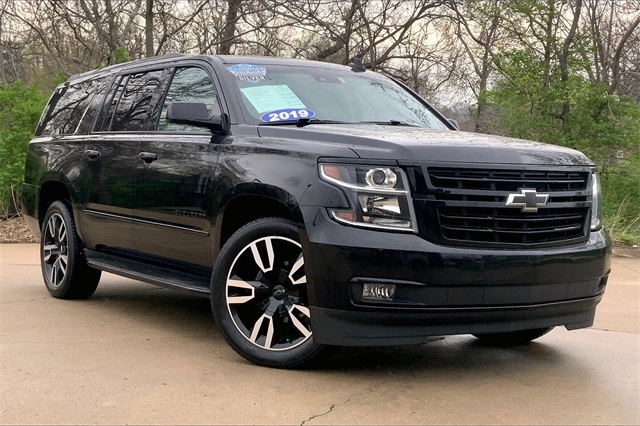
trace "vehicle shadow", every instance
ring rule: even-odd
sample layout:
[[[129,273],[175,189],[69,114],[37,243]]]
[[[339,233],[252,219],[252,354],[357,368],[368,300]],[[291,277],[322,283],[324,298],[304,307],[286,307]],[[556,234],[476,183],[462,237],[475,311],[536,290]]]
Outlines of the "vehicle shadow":
[[[332,348],[332,353],[317,366],[316,370],[374,370],[384,368],[402,371],[418,368],[426,370],[460,370],[493,369],[500,366],[521,368],[528,363],[535,364],[537,369],[543,364],[548,366],[563,365],[568,361],[567,354],[556,349],[553,345],[542,342],[535,342],[515,347],[499,347],[483,344],[470,335],[435,337],[425,344],[376,347],[340,347]]]
[[[101,285],[93,296],[85,301],[78,301],[78,303],[86,304],[93,309],[111,312],[120,320],[130,322],[132,327],[149,327],[168,332],[174,332],[179,335],[198,333],[202,338],[214,340],[221,339],[212,316],[209,299],[185,294],[175,291],[135,282],[129,289],[125,286],[117,286]]]
[[[351,371],[356,374],[367,372],[384,371],[402,374],[414,375],[421,371],[432,373],[445,372],[475,372],[503,370],[512,371],[527,369],[555,369],[559,371],[578,368],[574,356],[554,339],[553,332],[537,341],[517,347],[494,347],[483,343],[469,335],[440,337],[433,337],[426,344],[376,347],[328,347],[328,354],[306,372],[323,373]],[[216,345],[226,345],[212,317],[209,300],[164,289],[144,286],[110,288],[106,286],[99,289],[91,299],[79,303],[88,304],[91,308],[108,312],[131,323],[131,327],[152,327],[180,335],[188,334]],[[225,351],[226,356],[233,357],[229,362],[241,364],[252,365],[231,351]],[[203,366],[210,361],[203,353]]]

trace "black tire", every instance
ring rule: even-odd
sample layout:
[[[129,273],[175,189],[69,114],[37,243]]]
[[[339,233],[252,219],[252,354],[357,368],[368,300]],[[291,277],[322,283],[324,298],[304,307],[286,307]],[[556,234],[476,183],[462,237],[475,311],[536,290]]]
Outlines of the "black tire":
[[[77,233],[70,206],[67,202],[56,201],[49,206],[43,221],[40,246],[42,274],[47,289],[53,297],[64,299],[85,299],[89,297],[95,292],[101,275],[101,271],[88,267],[84,259],[82,243]]]
[[[484,343],[497,346],[514,346],[526,344],[550,332],[555,327],[550,327],[548,328],[530,329],[511,332],[480,334],[474,334],[475,337],[479,339]]]
[[[298,230],[293,222],[279,218],[262,218],[249,223],[236,231],[224,245],[214,266],[211,284],[211,304],[216,323],[227,342],[239,355],[254,363],[268,367],[293,369],[308,366],[323,352],[325,346],[314,343],[311,330],[306,278]]]

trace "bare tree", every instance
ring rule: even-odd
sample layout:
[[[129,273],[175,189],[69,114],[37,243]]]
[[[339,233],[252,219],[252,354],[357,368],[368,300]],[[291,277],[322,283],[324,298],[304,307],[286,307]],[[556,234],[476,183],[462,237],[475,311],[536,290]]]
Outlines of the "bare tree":
[[[497,77],[510,78],[500,64],[506,51],[523,51],[541,65],[542,90],[556,82],[565,83],[577,72],[584,72],[592,81],[606,83],[609,93],[622,93],[640,98],[640,55],[639,51],[640,0],[298,0],[69,0],[43,0],[36,2],[0,0],[0,83],[40,73],[76,73],[113,63],[115,54],[132,59],[161,54],[170,51],[211,54],[253,54],[298,57],[347,64],[355,57],[361,58],[367,67],[396,77],[433,100],[436,92],[477,98],[476,130],[482,131],[487,102],[485,95]],[[567,114],[568,102],[547,105],[560,118]],[[539,88],[525,85],[518,89],[534,94]],[[20,59],[31,71],[20,73]]]
[[[464,51],[473,71],[475,79],[468,75],[462,75],[461,81],[467,82],[467,86],[473,93],[477,101],[474,128],[478,132],[486,131],[484,125],[487,102],[486,95],[491,74],[498,60],[495,52],[501,39],[501,25],[504,14],[502,8],[503,4],[502,0],[486,0],[474,2],[451,2],[450,7],[453,12],[451,23],[452,28],[444,32],[446,34],[453,33],[463,47]]]
[[[143,0],[44,0],[37,2],[11,2],[5,10],[8,16],[23,26],[32,30],[39,40],[39,44],[32,44],[31,48],[55,63],[58,70],[68,75],[111,63],[115,50],[124,48],[128,52],[138,54],[143,38],[138,35],[138,22]]]
[[[593,51],[593,57],[587,70],[593,82],[601,82],[607,85],[607,90],[609,94],[615,93],[623,79],[640,81],[640,77],[634,71],[633,58],[637,60],[640,41],[638,28],[640,24],[640,1],[593,0],[587,0],[585,7],[586,11],[586,17],[582,30],[593,35],[588,39],[590,46],[585,52]],[[636,61],[634,70],[638,70]],[[628,95],[634,95],[631,91]]]
[[[393,0],[352,0],[348,2],[328,2],[320,0],[308,0],[299,2],[286,2],[281,5],[282,15],[288,19],[294,27],[303,34],[302,41],[295,48],[295,55],[311,59],[348,64],[354,56],[364,58],[367,66],[374,69],[392,58],[399,47],[407,40],[413,26],[422,20],[433,19],[442,0],[412,0],[400,2]]]

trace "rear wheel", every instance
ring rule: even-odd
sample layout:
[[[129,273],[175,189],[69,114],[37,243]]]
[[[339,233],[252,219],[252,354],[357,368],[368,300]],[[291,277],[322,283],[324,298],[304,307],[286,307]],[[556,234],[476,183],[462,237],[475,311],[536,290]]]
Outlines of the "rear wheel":
[[[300,368],[306,366],[322,352],[324,346],[314,343],[311,329],[306,277],[304,269],[304,259],[296,225],[287,220],[278,218],[264,218],[252,222],[239,229],[225,244],[218,258],[212,275],[211,296],[212,309],[217,323],[224,337],[234,350],[245,358],[259,365],[280,368]]]
[[[499,346],[515,346],[525,344],[542,336],[550,332],[555,327],[550,327],[548,328],[530,329],[511,332],[498,333],[474,334],[475,337],[488,344]]]
[[[69,205],[61,200],[52,203],[44,217],[41,239],[41,264],[44,281],[47,289],[53,297],[65,299],[82,299],[90,297],[95,291],[99,282],[101,271],[90,268],[86,265],[82,251],[82,243],[76,231],[73,216]]]

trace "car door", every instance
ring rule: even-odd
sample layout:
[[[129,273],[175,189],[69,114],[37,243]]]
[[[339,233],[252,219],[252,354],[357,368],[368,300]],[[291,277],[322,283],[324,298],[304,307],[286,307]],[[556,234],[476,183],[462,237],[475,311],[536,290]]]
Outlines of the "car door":
[[[104,104],[97,116],[92,134],[87,139],[83,150],[82,165],[81,192],[84,197],[80,200],[81,210],[79,228],[86,246],[90,248],[135,250],[133,238],[133,210],[135,195],[135,162],[138,141],[109,131],[129,78],[125,75],[116,77],[105,99]]]
[[[220,136],[213,135],[207,128],[166,122],[166,113],[168,105],[173,102],[202,102],[206,104],[210,114],[220,114],[217,92],[212,76],[212,71],[199,66],[184,66],[175,68],[164,100],[155,134],[140,141],[136,170],[137,188],[136,195],[134,232],[136,247],[140,253],[210,267],[210,251],[211,213],[213,205],[213,178],[217,161]]]

